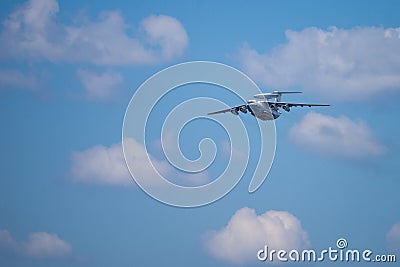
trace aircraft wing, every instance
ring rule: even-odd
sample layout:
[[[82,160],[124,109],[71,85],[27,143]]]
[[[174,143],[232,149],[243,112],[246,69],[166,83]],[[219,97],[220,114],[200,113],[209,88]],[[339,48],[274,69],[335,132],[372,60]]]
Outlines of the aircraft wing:
[[[243,105],[233,107],[226,109],[213,112],[208,113],[207,115],[211,115],[218,114],[222,113],[231,112],[235,114],[236,113],[240,110],[247,110],[247,104],[243,104]]]
[[[298,103],[280,102],[268,102],[269,104],[273,104],[278,106],[280,107],[284,106],[291,107],[305,107],[320,106],[330,106],[330,104],[318,104],[302,103]]]

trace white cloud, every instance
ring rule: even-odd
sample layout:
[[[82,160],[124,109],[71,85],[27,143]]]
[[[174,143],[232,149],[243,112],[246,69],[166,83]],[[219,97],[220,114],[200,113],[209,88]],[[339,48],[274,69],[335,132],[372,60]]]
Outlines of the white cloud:
[[[107,147],[100,145],[95,146],[81,152],[73,152],[71,157],[72,163],[70,171],[70,174],[74,180],[84,182],[111,185],[127,185],[132,184],[132,179],[126,166],[122,150],[122,145],[120,143]]]
[[[108,100],[116,96],[116,91],[123,82],[123,78],[121,74],[113,71],[108,71],[101,73],[97,73],[87,70],[79,69],[77,74],[83,85],[86,91],[87,98],[94,100]]]
[[[310,246],[310,244],[307,233],[302,229],[300,221],[294,216],[288,212],[270,210],[261,215],[257,215],[253,209],[245,207],[236,212],[225,227],[219,231],[208,233],[205,239],[205,246],[208,252],[215,257],[225,261],[236,263],[244,263],[250,261],[257,260],[257,252],[266,245],[271,249],[284,249],[288,251],[295,249],[301,250]]]
[[[228,159],[231,157],[233,158],[230,158],[234,161],[247,161],[248,159],[248,155],[243,151],[239,149],[232,147],[230,143],[227,141],[222,141],[221,144],[222,148],[222,152],[224,156]]]
[[[0,69],[0,91],[2,90],[19,88],[24,89],[35,89],[38,85],[38,81],[36,77],[30,74],[25,74],[20,71],[12,69]]]
[[[394,224],[388,233],[387,232],[386,238],[388,246],[389,251],[393,253],[397,253],[399,257],[400,255],[400,222],[395,224]]]
[[[293,126],[289,132],[289,139],[294,143],[310,151],[313,151],[325,155],[338,156],[353,159],[361,159],[384,154],[387,149],[374,140],[371,131],[363,121],[355,122],[344,116],[337,118],[320,114],[315,112],[310,112],[298,123]]]
[[[17,251],[19,246],[17,242],[13,239],[11,235],[8,231],[4,229],[0,229],[0,250],[2,250]]]
[[[182,56],[188,44],[188,37],[184,28],[180,22],[174,18],[163,15],[153,15],[143,19],[138,28],[132,31],[132,27],[126,24],[120,12],[116,11],[102,12],[95,22],[87,18],[81,19],[79,23],[71,25],[61,24],[56,20],[56,16],[59,11],[59,6],[57,0],[30,0],[8,16],[3,23],[3,28],[0,37],[0,57],[30,58],[40,60],[77,62],[86,62],[105,65],[144,64],[155,64],[165,62]],[[137,32],[135,37],[127,32]]]
[[[63,258],[67,256],[67,255],[71,253],[71,246],[65,241],[61,239],[55,234],[51,234],[44,232],[36,232],[30,234],[28,241],[25,245],[25,248],[28,255],[37,258]]]
[[[148,40],[151,45],[160,45],[162,48],[160,54],[161,58],[165,58],[166,60],[170,60],[181,56],[188,43],[188,37],[186,33],[184,28],[179,21],[171,17],[163,15],[157,16],[153,15],[146,18],[142,21],[142,25],[148,35],[149,40]]]
[[[73,152],[71,159],[72,162],[69,173],[73,180],[82,182],[107,185],[125,186],[133,183],[133,182],[125,162],[121,143],[114,144],[109,147],[98,145],[80,152]],[[166,161],[156,159],[151,155],[147,153],[144,147],[133,139],[126,139],[127,149],[134,151],[133,156],[132,163],[135,167],[135,174],[139,175],[147,179],[156,181],[153,170],[147,168],[148,164],[143,164],[150,158],[153,165],[161,175],[173,182],[180,185],[193,186],[204,184],[210,180],[206,172],[194,174],[189,174],[180,172],[173,167]]]
[[[0,250],[7,251],[32,258],[41,259],[60,259],[65,258],[71,254],[72,250],[71,245],[67,242],[59,238],[57,234],[52,234],[44,232],[36,232],[30,233],[27,241],[18,241],[14,239],[8,231],[3,229],[4,230],[0,230]]]
[[[300,87],[304,90],[312,90],[332,98],[353,99],[361,99],[381,93],[400,88],[400,57],[396,56],[400,54],[400,28],[366,27],[358,27],[350,29],[338,29],[333,27],[326,31],[315,27],[311,27],[298,32],[286,30],[287,43],[277,47],[270,52],[263,54],[246,46],[242,48],[238,55],[239,60],[245,72],[264,86],[279,89]]]

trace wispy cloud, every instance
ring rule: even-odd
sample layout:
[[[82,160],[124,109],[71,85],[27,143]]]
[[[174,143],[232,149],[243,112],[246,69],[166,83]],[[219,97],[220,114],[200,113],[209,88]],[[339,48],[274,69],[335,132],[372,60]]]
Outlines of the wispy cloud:
[[[350,29],[338,29],[333,27],[328,30],[311,27],[298,32],[289,30],[286,31],[287,42],[273,49],[270,53],[259,52],[246,45],[238,52],[238,58],[245,72],[265,87],[282,88],[300,87],[304,90],[311,90],[331,98],[354,99],[361,99],[400,88],[400,57],[396,56],[400,54],[400,28],[366,27],[358,27]]]
[[[138,29],[132,30],[132,26],[126,24],[122,15],[119,11],[105,11],[101,13],[98,19],[93,21],[88,18],[81,19],[76,23],[68,25],[60,23],[56,18],[59,11],[59,6],[57,0],[31,0],[20,6],[3,21],[3,26],[0,36],[0,58],[12,58],[42,60],[54,62],[84,62],[103,65],[123,65],[158,64],[175,59],[183,55],[189,42],[187,34],[182,24],[175,18],[164,15],[151,15],[140,22]],[[127,32],[139,32],[135,36]]]
[[[298,123],[293,126],[289,132],[289,139],[297,145],[307,150],[319,153],[323,155],[343,157],[347,159],[363,159],[383,154],[387,150],[384,146],[375,141],[372,135],[371,131],[363,121],[355,122],[348,118],[343,116],[337,118],[321,114],[314,112],[310,112]]]
[[[388,248],[388,250],[392,253],[397,253],[397,256],[400,256],[400,222],[395,224],[394,224],[390,230],[387,234],[386,237]]]
[[[24,241],[18,241],[14,239],[8,231],[3,229],[4,230],[0,230],[0,250],[7,251],[22,256],[31,258],[42,259],[60,259],[68,257],[72,252],[72,248],[70,244],[64,240],[60,239],[57,234],[52,234],[45,232],[34,232],[29,234],[28,240]]]
[[[27,89],[32,90],[36,89],[39,85],[39,82],[37,77],[31,74],[27,74],[15,69],[0,69],[0,91],[2,90],[17,89]]]
[[[83,85],[86,92],[86,97],[91,100],[108,100],[112,99],[117,95],[118,89],[123,83],[123,78],[121,74],[117,72],[113,71],[107,71],[100,73],[93,72],[88,70],[80,69],[76,72]]]
[[[284,249],[288,250],[297,249],[302,249],[310,246],[308,235],[303,229],[299,220],[293,215],[285,211],[278,211],[270,210],[258,216],[254,210],[246,207],[237,211],[223,229],[207,233],[205,239],[204,245],[208,252],[213,256],[222,260],[234,263],[241,263],[250,262],[256,260],[257,251],[264,248],[265,244],[271,249]]]

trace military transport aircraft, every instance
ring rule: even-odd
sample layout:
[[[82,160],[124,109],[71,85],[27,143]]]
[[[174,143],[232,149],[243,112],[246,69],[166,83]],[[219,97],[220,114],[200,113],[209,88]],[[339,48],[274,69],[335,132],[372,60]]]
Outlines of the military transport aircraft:
[[[235,115],[239,115],[239,111],[245,113],[250,112],[250,114],[261,120],[272,120],[277,119],[281,115],[280,108],[284,109],[287,112],[289,112],[291,107],[295,107],[299,106],[301,107],[308,106],[308,107],[315,106],[331,106],[328,104],[319,104],[297,103],[281,102],[281,98],[282,94],[290,94],[301,93],[303,92],[281,91],[274,91],[271,93],[266,93],[258,94],[254,95],[254,98],[263,100],[248,100],[246,105],[244,104],[227,109],[208,113],[208,115],[212,115],[222,113],[230,112]]]

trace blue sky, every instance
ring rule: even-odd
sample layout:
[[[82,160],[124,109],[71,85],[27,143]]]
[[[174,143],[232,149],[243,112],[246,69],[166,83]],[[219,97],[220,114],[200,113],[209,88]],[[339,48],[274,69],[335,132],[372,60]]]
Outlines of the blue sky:
[[[0,12],[0,124],[1,165],[0,194],[0,266],[257,266],[267,264],[256,262],[256,252],[265,244],[286,249],[313,248],[318,251],[335,246],[337,238],[345,237],[352,249],[369,249],[378,254],[397,254],[400,258],[399,168],[400,128],[397,121],[400,80],[400,4],[396,1],[305,1],[236,1],[139,2],[129,1],[73,1],[34,0],[30,1],[2,1]],[[252,78],[264,92],[275,90],[301,90],[305,94],[287,96],[287,100],[331,103],[329,108],[294,108],[276,120],[276,155],[266,181],[255,193],[249,194],[247,189],[258,157],[251,155],[247,170],[238,185],[223,198],[209,205],[196,208],[178,208],[159,203],[135,186],[126,168],[121,147],[122,123],[129,100],[140,85],[152,75],[171,65],[194,60],[216,61],[233,66]],[[151,142],[146,145],[161,169],[166,163],[159,146],[159,133],[163,119],[180,102],[197,97],[213,97],[233,106],[240,103],[225,90],[209,85],[191,85],[189,90],[177,90],[166,96],[152,114],[147,133]],[[182,132],[182,151],[190,158],[197,158],[197,144],[203,137],[213,137],[221,152],[227,136],[220,128],[207,122],[195,121]],[[223,153],[206,174],[194,178],[202,182],[211,180],[222,171],[227,162]],[[253,116],[239,115],[248,130],[254,152],[260,143]],[[172,180],[190,184],[192,180],[170,167],[165,167]],[[138,155],[143,157],[142,147],[136,146]],[[327,266],[335,266],[341,263],[323,262]]]

